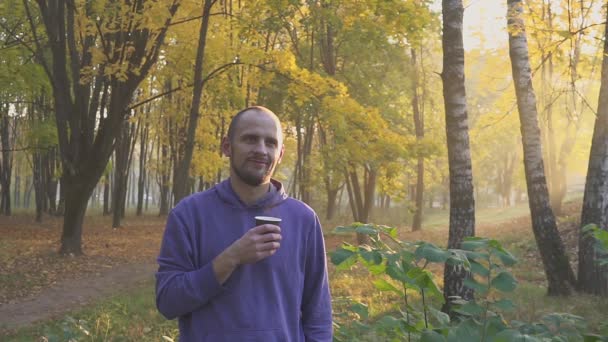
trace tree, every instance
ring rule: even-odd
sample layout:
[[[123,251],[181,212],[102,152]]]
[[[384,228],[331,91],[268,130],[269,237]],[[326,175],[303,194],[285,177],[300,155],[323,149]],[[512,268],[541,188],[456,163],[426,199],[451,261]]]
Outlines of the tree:
[[[537,116],[536,101],[532,82],[525,26],[522,16],[523,10],[522,0],[507,0],[508,10],[509,51],[519,114],[523,148],[524,164],[533,231],[542,260],[547,278],[549,295],[570,295],[575,284],[575,278],[567,257],[563,243],[558,232],[555,217],[550,205],[546,180],[544,171],[540,131]]]
[[[127,107],[135,90],[157,60],[169,25],[179,6],[179,0],[174,0],[168,3],[142,0],[95,3],[80,1],[52,0],[38,0],[39,16],[32,11],[29,1],[23,1],[31,29],[31,34],[36,46],[36,58],[43,66],[52,86],[62,170],[61,188],[65,198],[65,210],[60,253],[78,255],[82,253],[82,227],[89,197],[103,173],[114,148],[114,143],[129,112]],[[47,42],[42,42],[43,37],[37,26],[37,19],[42,20]],[[102,88],[107,90],[107,98],[101,98]]]
[[[581,218],[581,228],[592,223],[603,229],[608,231],[608,23],[605,27],[600,91],[599,95],[598,106],[589,157]],[[579,257],[578,280],[578,289],[585,293],[608,296],[608,267],[598,264],[598,256],[594,248],[594,239],[581,231],[579,238]]]
[[[209,21],[211,14],[211,9],[216,0],[204,0],[200,30],[199,35],[198,46],[194,70],[194,80],[190,113],[187,123],[187,132],[183,154],[177,164],[176,172],[174,174],[173,186],[174,202],[175,204],[187,195],[190,166],[194,149],[195,137],[200,111],[201,97],[203,89],[203,71],[205,51]]]
[[[450,213],[448,248],[459,248],[464,238],[475,235],[475,206],[471,160],[469,142],[464,67],[464,52],[462,32],[463,22],[463,5],[461,0],[443,0],[442,4],[443,22],[443,35],[442,39],[443,53],[443,70],[442,74],[444,103],[445,107],[447,144],[449,165]],[[443,311],[450,312],[451,306],[450,302],[455,296],[468,300],[473,299],[473,291],[464,285],[464,281],[468,274],[461,266],[451,266],[446,264],[444,271],[444,296],[447,301]]]

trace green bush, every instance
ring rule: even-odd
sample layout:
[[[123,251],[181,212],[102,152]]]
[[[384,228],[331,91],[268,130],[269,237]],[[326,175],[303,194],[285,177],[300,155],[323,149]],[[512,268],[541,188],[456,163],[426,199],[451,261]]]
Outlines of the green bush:
[[[364,303],[349,302],[347,311],[334,315],[335,341],[425,341],[430,342],[445,341],[608,341],[608,337],[588,334],[585,320],[581,317],[563,313],[554,313],[544,316],[540,322],[528,323],[515,321],[507,323],[501,313],[515,308],[510,300],[502,298],[502,294],[515,290],[517,282],[509,270],[518,260],[496,240],[476,237],[465,239],[460,249],[444,249],[427,242],[406,242],[397,240],[397,229],[380,225],[356,223],[350,226],[335,228],[336,233],[359,233],[368,235],[371,241],[369,245],[356,246],[345,243],[331,254],[331,262],[336,265],[338,270],[349,270],[356,264],[364,266],[374,277],[373,284],[377,290],[394,292],[401,300],[396,309],[379,317],[370,317],[368,306]],[[436,283],[433,274],[428,268],[432,264],[446,264],[462,267],[470,274],[463,284],[475,291],[474,300],[468,301],[457,298],[451,299],[452,317],[429,304],[429,298],[444,304],[442,291]]]

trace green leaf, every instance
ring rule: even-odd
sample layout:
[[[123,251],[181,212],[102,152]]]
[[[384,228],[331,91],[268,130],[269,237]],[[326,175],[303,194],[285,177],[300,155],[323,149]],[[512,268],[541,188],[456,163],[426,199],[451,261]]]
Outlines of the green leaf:
[[[487,253],[481,252],[465,251],[466,257],[467,257],[469,261],[478,260],[488,260],[489,258],[489,254]]]
[[[391,278],[400,282],[405,282],[408,280],[406,276],[406,274],[397,264],[393,263],[388,263],[386,267],[386,274],[390,276]]]
[[[465,238],[461,245],[461,249],[469,251],[473,251],[482,248],[487,248],[488,244],[488,239],[477,237],[468,237],[466,238]]]
[[[505,342],[520,341],[524,341],[524,335],[521,334],[518,330],[512,329],[507,329],[502,331],[495,335],[493,342]],[[529,339],[525,339],[526,342]]]
[[[450,323],[450,319],[449,315],[443,312],[432,307],[429,307],[429,310],[431,313],[437,320],[441,326],[448,326]]]
[[[430,243],[424,243],[418,247],[415,252],[415,256],[419,259],[423,258],[431,262],[435,262],[442,263],[446,261],[452,254],[448,251],[444,250]]]
[[[491,286],[503,292],[510,292],[514,290],[517,286],[517,282],[513,276],[507,271],[501,271],[497,276],[493,278],[491,282]]]
[[[485,311],[484,307],[483,307],[475,302],[474,301],[470,301],[465,304],[461,305],[454,309],[454,311],[460,313],[464,315],[477,317],[482,315]]]
[[[422,332],[420,339],[421,342],[445,342],[446,338],[442,335],[432,330],[426,329]]]
[[[385,330],[394,330],[400,327],[402,323],[401,320],[398,319],[390,315],[385,315],[376,322],[376,324],[380,329]]]
[[[476,261],[472,260],[470,262],[470,271],[475,274],[485,277],[487,277],[490,273],[490,271],[484,266]]]
[[[369,251],[363,250],[365,249],[360,249],[359,253],[361,256],[367,263],[372,264],[377,264],[375,265],[382,263],[383,259],[381,254],[380,252],[375,250]]]
[[[422,273],[414,279],[414,283],[428,294],[434,296],[438,298],[443,298],[443,295],[434,280],[432,273],[426,270],[422,270]]]
[[[495,302],[491,302],[491,305],[501,310],[506,311],[510,311],[514,309],[515,307],[514,303],[510,300],[506,299],[502,299]]]
[[[477,323],[472,319],[469,318],[462,321],[454,328],[449,330],[447,342],[450,342],[481,341],[481,325]]]
[[[355,232],[355,228],[351,226],[337,226],[333,231],[333,233],[340,234],[346,234]]]
[[[403,295],[402,291],[401,291],[392,284],[387,281],[384,279],[380,278],[373,281],[373,283],[376,288],[381,291],[392,291],[398,294]]]
[[[358,315],[361,319],[366,320],[369,316],[369,310],[367,305],[363,303],[358,302],[350,306],[350,310]]]
[[[330,255],[331,258],[331,262],[335,265],[339,265],[345,262],[351,258],[356,257],[356,253],[352,251],[343,248],[339,248]]]
[[[371,235],[376,235],[378,234],[378,230],[376,229],[371,225],[363,225],[355,228],[355,232],[360,234]]]
[[[516,264],[517,262],[517,258],[515,257],[509,252],[501,248],[501,249],[496,251],[495,253],[500,259],[502,263],[506,266],[512,266]]]
[[[463,284],[468,287],[472,289],[477,293],[478,293],[483,296],[483,295],[487,294],[488,290],[487,286],[483,284],[481,284],[472,278],[468,277],[464,279]]]

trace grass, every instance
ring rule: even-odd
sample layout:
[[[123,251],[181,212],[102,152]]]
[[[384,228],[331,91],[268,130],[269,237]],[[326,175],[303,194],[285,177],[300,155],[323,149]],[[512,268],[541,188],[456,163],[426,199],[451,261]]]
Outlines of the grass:
[[[86,307],[62,318],[41,323],[20,329],[8,336],[2,337],[2,341],[26,342],[35,341],[161,341],[177,340],[178,331],[176,321],[168,321],[158,313],[154,301],[154,284],[148,283],[141,289],[111,297],[100,302]]]

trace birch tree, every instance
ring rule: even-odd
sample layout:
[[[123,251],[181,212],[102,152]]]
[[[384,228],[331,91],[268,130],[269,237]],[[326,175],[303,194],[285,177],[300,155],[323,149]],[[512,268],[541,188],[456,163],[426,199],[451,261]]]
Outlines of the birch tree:
[[[575,278],[567,257],[564,246],[558,232],[555,217],[550,205],[546,179],[543,163],[542,149],[535,94],[533,89],[526,34],[523,18],[522,0],[508,0],[508,14],[509,50],[521,129],[526,180],[529,204],[533,229],[537,245],[540,252],[548,283],[548,295],[570,295],[575,282]]]

